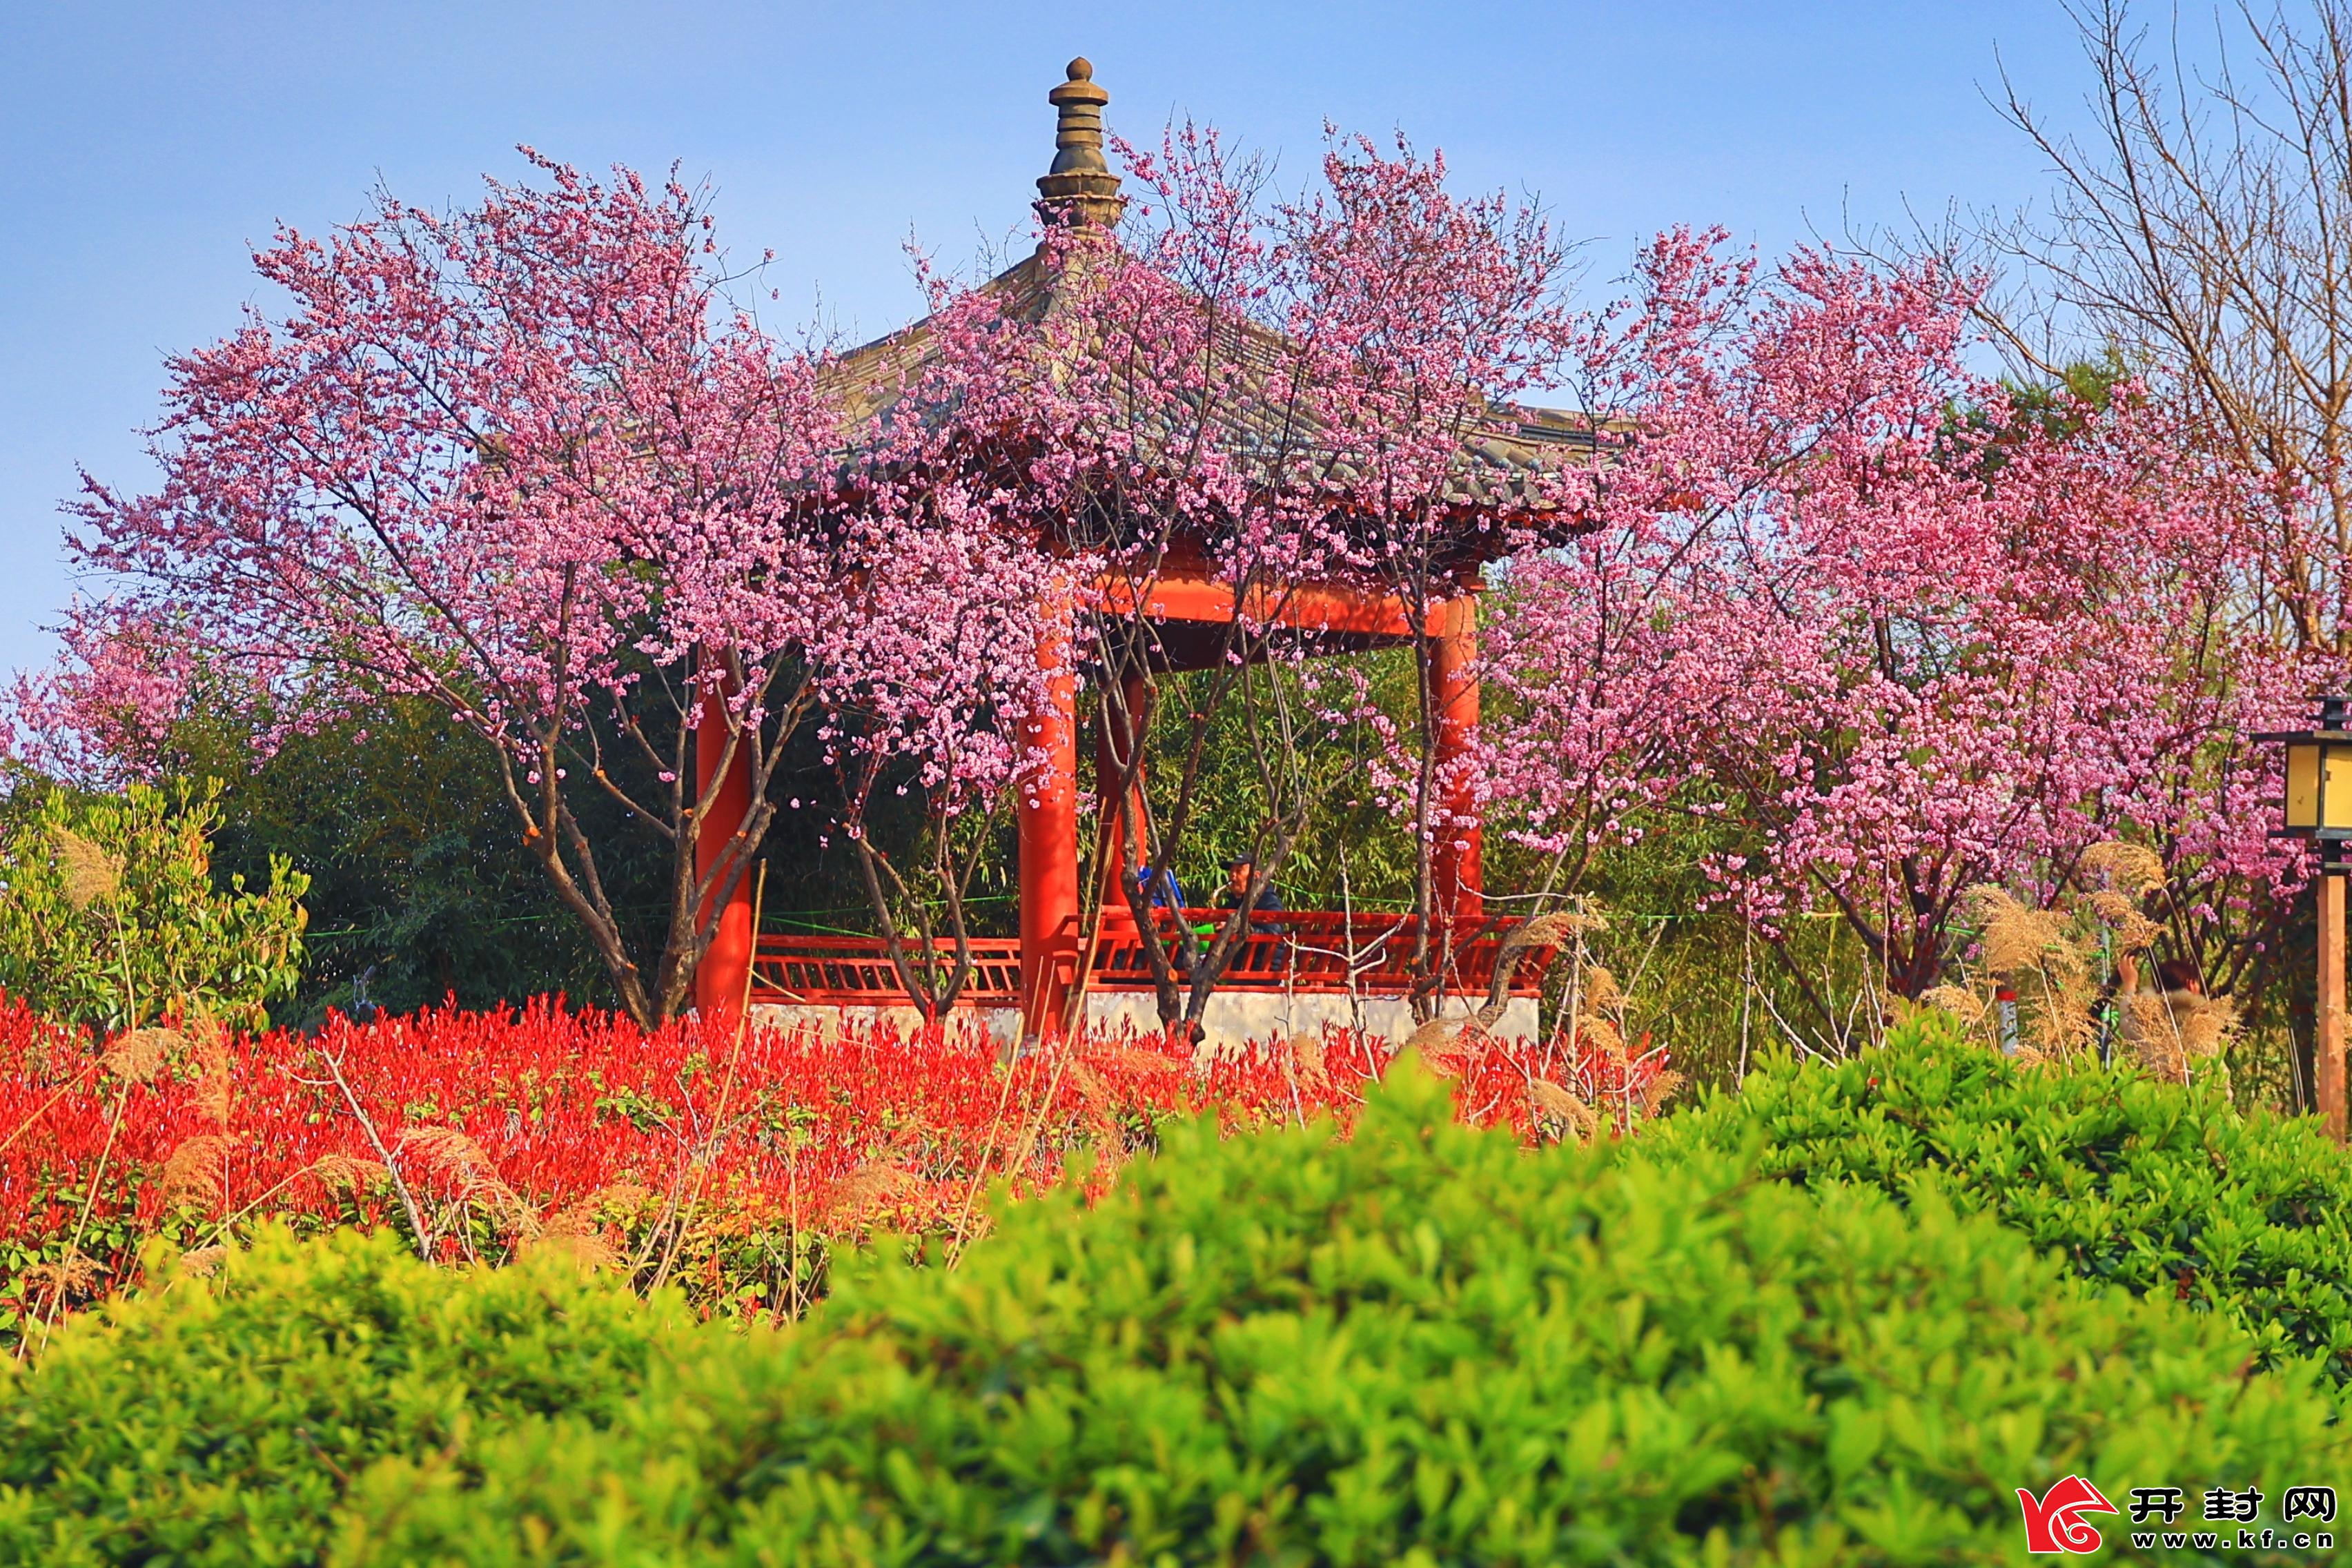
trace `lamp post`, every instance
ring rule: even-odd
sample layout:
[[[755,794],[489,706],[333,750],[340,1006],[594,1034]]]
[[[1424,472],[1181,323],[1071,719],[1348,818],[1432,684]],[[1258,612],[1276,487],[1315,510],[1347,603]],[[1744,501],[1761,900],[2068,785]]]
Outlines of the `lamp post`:
[[[2323,696],[2315,726],[2311,731],[2267,733],[2254,738],[2284,746],[2284,826],[2279,835],[2311,840],[2319,858],[2321,874],[2317,889],[2319,932],[2315,1067],[2315,1097],[2329,1132],[2340,1142],[2346,1137],[2346,872],[2352,869],[2352,698]]]

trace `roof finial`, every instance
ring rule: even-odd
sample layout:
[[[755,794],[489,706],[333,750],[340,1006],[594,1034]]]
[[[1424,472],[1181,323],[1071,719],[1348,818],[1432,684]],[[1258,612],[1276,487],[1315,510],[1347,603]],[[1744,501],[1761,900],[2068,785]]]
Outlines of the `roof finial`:
[[[1059,110],[1055,156],[1048,174],[1038,179],[1040,212],[1049,222],[1107,226],[1117,222],[1126,204],[1118,193],[1121,181],[1105,161],[1102,110],[1109,93],[1092,80],[1092,64],[1082,57],[1072,60],[1066,68],[1067,80],[1048,92],[1048,100]]]

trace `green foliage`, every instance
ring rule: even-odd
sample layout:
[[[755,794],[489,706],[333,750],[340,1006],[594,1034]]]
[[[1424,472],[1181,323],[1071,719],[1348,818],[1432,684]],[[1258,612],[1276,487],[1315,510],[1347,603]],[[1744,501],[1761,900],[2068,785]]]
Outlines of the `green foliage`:
[[[1909,1203],[1929,1183],[1964,1210],[1985,1210],[2024,1233],[2084,1279],[2179,1300],[2232,1320],[2251,1334],[2267,1363],[2308,1356],[2339,1383],[2352,1383],[2352,1161],[2310,1120],[2236,1111],[2221,1086],[2159,1083],[2129,1068],[2020,1067],[2005,1057],[1963,1045],[1934,1014],[1891,1030],[1886,1047],[1833,1067],[1800,1065],[1781,1058],[1749,1076],[1740,1092],[1717,1092],[1660,1126],[1650,1149],[1657,1158],[1742,1149],[1762,1172],[1812,1186],[1864,1183]]]
[[[2120,385],[2134,374],[2118,349],[2111,343],[2098,359],[2074,361],[2059,369],[2054,384],[2004,382],[2014,412],[2036,419],[2053,435],[2069,437],[2083,428],[2084,412],[2105,409]]]
[[[350,1489],[336,1560],[360,1563],[1677,1562],[1841,1563],[2010,1560],[2020,1543],[2013,1488],[2081,1470],[2106,1489],[2339,1472],[2351,1456],[2306,1368],[2246,1376],[2247,1342],[2230,1324],[2159,1301],[2081,1289],[2016,1235],[1918,1194],[1907,1212],[1874,1190],[1755,1182],[1738,1160],[1690,1149],[1664,1163],[1613,1148],[1526,1153],[1508,1138],[1453,1126],[1443,1090],[1423,1081],[1382,1091],[1345,1143],[1325,1127],[1225,1141],[1206,1121],[1171,1128],[1166,1152],[1092,1211],[1067,1194],[1019,1206],[952,1271],[877,1263],[801,1330],[742,1339],[710,1331],[651,1357],[641,1398],[482,1431],[455,1461],[446,1436],[413,1436]],[[134,1466],[108,1492],[143,1490]]]
[[[173,1280],[66,1333],[0,1395],[0,1560],[67,1563],[318,1561],[346,1563],[1658,1563],[1840,1564],[2015,1561],[2022,1543],[2014,1489],[2080,1472],[2114,1498],[2136,1485],[2281,1485],[2347,1473],[2352,1448],[2324,1382],[2295,1357],[2254,1373],[2250,1339],[2226,1317],[2089,1285],[1990,1215],[1958,1213],[1933,1181],[1888,1195],[1868,1183],[1762,1181],[1752,1138],[1526,1151],[1507,1136],[1455,1126],[1444,1089],[1408,1071],[1373,1097],[1345,1142],[1328,1125],[1225,1139],[1210,1120],[1167,1128],[1165,1148],[1091,1209],[1073,1190],[1015,1205],[953,1268],[908,1266],[882,1247],[801,1327],[745,1334],[693,1324],[551,1264],[448,1273],[362,1240],[302,1249],[276,1237],[211,1288]],[[1956,1061],[1955,1093],[1990,1084]]]
[[[216,786],[163,790],[140,784],[120,796],[83,796],[57,789],[15,824],[0,850],[7,897],[0,899],[0,988],[58,1021],[111,1029],[134,1027],[176,1015],[260,1025],[268,1002],[290,994],[300,973],[308,879],[280,855],[268,858],[268,891],[248,892],[241,874],[219,889],[211,877],[209,839],[219,820]]]
[[[1734,822],[1669,810],[1657,814],[1634,843],[1610,847],[1562,877],[1561,887],[1578,889],[1607,922],[1591,947],[1625,994],[1624,1037],[1665,1049],[1675,1068],[1695,1081],[1720,1085],[1734,1082],[1747,1061],[1795,1031],[1820,1050],[1841,1052],[1874,1042],[1885,994],[1875,962],[1842,918],[1787,918],[1774,931],[1750,929],[1700,867],[1708,855],[1756,853],[1756,845]],[[1540,885],[1544,872],[1534,855],[1505,839],[1507,821],[1496,820],[1486,837],[1489,884],[1512,889]],[[1570,975],[1566,964],[1554,964],[1548,977],[1547,1018],[1563,999]]]
[[[524,843],[485,745],[425,700],[339,691],[334,713],[312,715],[256,764],[252,737],[279,721],[226,695],[174,731],[173,767],[194,776],[225,777],[216,864],[253,875],[281,855],[312,874],[305,980],[282,1017],[314,1023],[331,1007],[350,1010],[361,975],[369,999],[394,1013],[454,1002],[468,1009],[520,1004],[550,993],[595,1007],[617,1005],[610,976],[576,918],[562,906]],[[766,910],[780,930],[871,930],[873,922],[855,864],[831,826],[837,784],[813,731],[794,735],[772,791],[781,807],[763,853],[770,868]],[[667,843],[608,799],[590,795],[575,804],[585,831],[597,846],[603,881],[633,945],[657,944],[668,913]],[[992,935],[1013,931],[1013,844],[1009,821],[982,867],[974,929]],[[924,827],[919,792],[899,796],[893,775],[871,826],[891,854],[904,856]],[[602,736],[607,757],[634,756],[635,743]]]
[[[556,991],[592,1005],[611,1003],[608,976],[575,921],[558,906],[543,874],[526,854],[482,741],[457,731],[440,711],[419,699],[373,699],[352,691],[342,715],[301,727],[256,763],[251,737],[267,721],[227,701],[203,710],[176,731],[177,765],[194,775],[225,778],[215,851],[218,868],[257,878],[275,858],[288,858],[311,875],[306,973],[282,1019],[316,1021],[329,1005],[349,1009],[356,979],[370,969],[369,998],[396,1012],[441,1004],[453,995],[462,1006],[492,1006]],[[612,845],[606,886],[631,914],[660,899],[657,856],[624,853],[634,842],[600,817],[590,825]]]
[[[1224,1141],[1205,1122],[1172,1129],[1166,1151],[1094,1211],[1067,1194],[1021,1206],[952,1273],[884,1267],[844,1289],[807,1330],[656,1373],[646,1400],[614,1423],[524,1423],[482,1448],[480,1480],[396,1460],[362,1484],[343,1561],[446,1563],[1759,1562],[1824,1563],[2007,1559],[2019,1542],[2014,1486],[2081,1471],[2111,1488],[2325,1468],[2350,1458],[2306,1372],[2244,1379],[2245,1342],[2225,1324],[2122,1295],[2078,1292],[2016,1236],[1926,1202],[1907,1215],[1877,1192],[1749,1184],[1736,1161],[1692,1156],[1670,1166],[1610,1149],[1527,1154],[1508,1138],[1454,1127],[1442,1090],[1422,1081],[1382,1092],[1344,1144],[1321,1129]]]
[[[1339,681],[1345,669],[1363,679],[1369,696],[1393,721],[1410,730],[1417,699],[1413,654],[1410,648],[1391,648],[1316,661],[1305,673],[1278,662],[1251,668],[1252,694],[1232,690],[1208,712],[1187,830],[1178,854],[1176,871],[1189,898],[1207,905],[1225,882],[1224,861],[1255,847],[1269,811],[1259,747],[1280,748],[1272,714],[1278,703],[1289,712],[1296,796],[1314,804],[1276,880],[1286,900],[1297,908],[1405,910],[1412,906],[1415,858],[1410,826],[1393,816],[1376,798],[1366,763],[1382,744],[1365,725],[1332,727],[1306,716],[1332,700],[1314,684]],[[1160,676],[1146,763],[1146,787],[1154,818],[1165,828],[1171,823],[1194,737],[1193,711],[1208,702],[1221,672],[1199,671]],[[1093,748],[1082,744],[1082,768],[1091,770]],[[1097,721],[1089,711],[1081,735],[1092,736]]]
[[[0,1561],[58,1565],[116,1563],[241,1564],[320,1561],[345,1484],[379,1457],[400,1453],[431,1468],[450,1465],[501,1422],[562,1411],[581,1424],[607,1419],[636,1384],[672,1322],[672,1301],[645,1302],[585,1279],[575,1265],[548,1254],[502,1270],[427,1268],[389,1237],[347,1233],[307,1244],[278,1229],[230,1258],[210,1284],[180,1275],[159,1251],[148,1290],[64,1327],[32,1368],[0,1382]]]

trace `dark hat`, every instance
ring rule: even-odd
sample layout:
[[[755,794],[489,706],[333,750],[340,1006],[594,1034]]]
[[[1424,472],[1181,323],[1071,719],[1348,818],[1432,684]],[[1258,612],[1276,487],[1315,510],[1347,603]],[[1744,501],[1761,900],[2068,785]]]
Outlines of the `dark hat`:
[[[1223,868],[1229,871],[1248,868],[1255,868],[1255,857],[1250,855],[1241,855],[1228,859],[1224,862]]]

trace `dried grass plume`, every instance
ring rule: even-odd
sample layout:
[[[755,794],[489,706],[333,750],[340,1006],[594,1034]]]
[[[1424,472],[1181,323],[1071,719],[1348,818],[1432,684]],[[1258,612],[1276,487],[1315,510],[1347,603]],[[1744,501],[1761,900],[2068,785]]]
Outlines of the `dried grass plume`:
[[[187,1044],[186,1037],[175,1030],[165,1028],[142,1028],[127,1031],[112,1040],[100,1056],[101,1064],[107,1071],[129,1082],[150,1083]]]
[[[2152,848],[2119,841],[2105,841],[2086,848],[2079,862],[2080,876],[2088,884],[2136,899],[2163,885],[2168,879],[2162,859]]]
[[[122,873],[121,862],[89,840],[60,826],[53,830],[65,898],[77,911],[86,910],[95,904],[113,899],[119,893]]]
[[[189,1137],[173,1149],[163,1164],[160,1184],[165,1202],[180,1196],[194,1196],[207,1204],[217,1204],[225,1198],[224,1162],[232,1146],[229,1139],[215,1132]]]
[[[499,1173],[493,1162],[477,1142],[459,1129],[445,1126],[412,1126],[402,1130],[398,1142],[403,1149],[419,1152],[428,1166],[453,1183],[461,1200],[478,1201],[528,1240],[536,1237],[539,1217]]]
[[[1966,897],[1967,909],[1979,927],[1980,960],[1985,968],[1995,974],[2009,975],[2041,967],[2054,954],[2067,951],[2063,913],[2032,909],[1998,886],[1983,885],[1970,889]]]
[[[1529,1111],[1539,1126],[1549,1127],[1556,1137],[1590,1141],[1599,1133],[1601,1124],[1598,1116],[1585,1101],[1572,1092],[1547,1079],[1538,1078],[1531,1080],[1528,1087]]]

